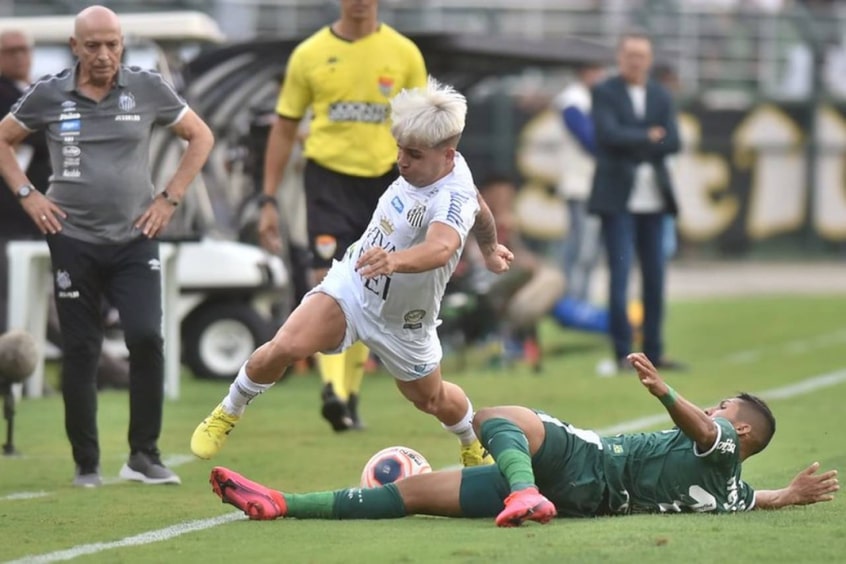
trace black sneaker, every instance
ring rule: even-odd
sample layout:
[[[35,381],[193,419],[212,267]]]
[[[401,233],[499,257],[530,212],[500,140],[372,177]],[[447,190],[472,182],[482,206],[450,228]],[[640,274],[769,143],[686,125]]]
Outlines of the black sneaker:
[[[95,488],[102,485],[102,480],[98,466],[91,468],[82,468],[81,466],[77,465],[75,469],[75,474],[73,484],[76,487],[91,488]]]
[[[128,460],[121,469],[119,475],[121,479],[141,482],[145,484],[181,484],[181,480],[178,475],[163,465],[158,456],[154,456],[143,452],[137,452],[130,455]]]
[[[347,404],[336,395],[331,383],[327,383],[323,388],[321,392],[322,407],[321,412],[322,417],[327,420],[335,432],[342,432],[353,428],[353,421],[349,414]]]
[[[347,403],[347,408],[352,424],[352,429],[357,430],[362,430],[366,427],[361,420],[358,413],[358,407],[359,399],[358,394],[350,393]]]

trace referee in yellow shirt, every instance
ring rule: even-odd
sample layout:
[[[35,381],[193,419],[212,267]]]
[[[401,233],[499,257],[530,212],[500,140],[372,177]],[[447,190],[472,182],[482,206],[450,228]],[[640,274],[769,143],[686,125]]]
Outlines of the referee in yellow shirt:
[[[265,157],[263,192],[260,201],[259,237],[263,246],[276,254],[282,249],[276,193],[297,137],[299,123],[310,108],[313,115],[305,145],[305,180],[308,232],[313,263],[313,284],[323,278],[334,259],[340,259],[347,247],[363,233],[381,195],[397,176],[396,162],[397,148],[390,131],[389,99],[402,90],[426,86],[427,74],[422,55],[414,43],[378,19],[378,0],[340,0],[340,17],[299,44],[290,57],[276,107],[277,118],[269,133]],[[337,432],[362,427],[357,410],[360,387],[368,351],[364,344],[358,343],[340,355],[320,355],[318,360],[322,379],[322,414]]]

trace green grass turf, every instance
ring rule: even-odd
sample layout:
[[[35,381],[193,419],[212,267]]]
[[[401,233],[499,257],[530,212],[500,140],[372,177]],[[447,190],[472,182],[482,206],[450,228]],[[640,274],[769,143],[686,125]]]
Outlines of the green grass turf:
[[[315,376],[294,376],[255,401],[217,459],[212,462],[191,460],[176,467],[184,482],[180,487],[155,487],[121,483],[90,491],[71,488],[73,467],[63,430],[61,398],[55,395],[18,404],[15,441],[22,458],[0,458],[0,561],[44,554],[92,543],[104,543],[232,512],[211,493],[206,479],[213,464],[227,465],[257,480],[294,492],[354,485],[368,456],[387,445],[403,444],[423,452],[435,468],[457,464],[457,444],[436,422],[401,399],[388,375],[378,374],[366,377],[361,410],[369,429],[361,433],[334,435],[318,415],[319,386]],[[556,521],[546,527],[532,524],[513,530],[498,530],[490,520],[456,520],[420,517],[374,522],[282,521],[265,523],[238,521],[139,546],[114,548],[78,558],[90,562],[562,562],[718,562],[841,562],[846,552],[846,506],[841,496],[832,503],[780,511],[727,516],[665,515]],[[846,340],[846,297],[701,300],[671,304],[667,319],[667,352],[691,364],[688,373],[664,375],[679,392],[704,407],[740,390],[759,392],[846,368],[843,351]],[[488,369],[481,352],[469,352],[463,361],[454,355],[445,361],[445,376],[466,388],[476,407],[514,403],[540,408],[580,427],[602,428],[634,418],[662,413],[662,407],[632,377],[598,378],[593,369],[609,353],[602,337],[563,331],[551,324],[543,326],[542,339],[546,353],[543,372],[537,375],[524,366]],[[827,468],[846,468],[846,444],[842,437],[846,382],[771,404],[778,420],[778,432],[768,450],[745,463],[744,478],[757,488],[778,488],[814,459]],[[167,403],[161,447],[165,457],[187,460],[189,437],[194,427],[221,398],[228,384],[198,381],[184,376],[181,400]],[[115,477],[126,456],[127,393],[106,391],[100,395],[99,423],[104,476]],[[35,499],[8,499],[19,492],[46,492]]]

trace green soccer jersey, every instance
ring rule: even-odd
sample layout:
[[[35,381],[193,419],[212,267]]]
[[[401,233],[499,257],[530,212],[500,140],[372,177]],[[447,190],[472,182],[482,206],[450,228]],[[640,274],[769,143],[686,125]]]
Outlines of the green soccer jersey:
[[[699,453],[695,443],[678,429],[602,438],[609,506],[613,513],[677,512],[731,512],[749,510],[754,506],[754,489],[741,480],[741,464],[739,458],[739,442],[735,429],[727,419],[716,418],[718,433],[714,445],[706,452]]]

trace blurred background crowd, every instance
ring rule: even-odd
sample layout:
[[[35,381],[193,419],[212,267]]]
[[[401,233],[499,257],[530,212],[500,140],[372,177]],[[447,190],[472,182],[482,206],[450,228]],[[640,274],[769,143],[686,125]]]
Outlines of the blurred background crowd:
[[[615,44],[622,33],[635,27],[651,35],[655,51],[654,77],[671,92],[677,105],[682,150],[671,159],[680,215],[666,225],[665,252],[673,261],[842,260],[846,235],[846,2],[814,0],[381,0],[380,17],[419,45],[430,73],[464,91],[469,101],[468,126],[459,148],[471,164],[478,185],[496,217],[501,240],[516,250],[517,260],[510,275],[492,280],[469,250],[451,283],[442,314],[444,343],[454,351],[475,343],[491,350],[490,362],[526,361],[540,370],[542,354],[535,327],[547,315],[563,328],[608,333],[600,246],[574,258],[594,234],[579,204],[588,194],[573,185],[573,146],[584,142],[567,118],[574,87],[588,89],[615,65]],[[102,3],[119,12],[127,38],[127,63],[161,70],[214,130],[217,143],[202,176],[191,189],[166,237],[172,241],[224,240],[256,245],[257,204],[266,139],[287,58],[296,43],[337,16],[337,2],[326,0],[125,0]],[[281,195],[286,246],[280,258],[283,272],[258,260],[259,283],[220,282],[237,288],[240,304],[183,317],[183,343],[195,374],[229,380],[249,353],[267,338],[308,287],[304,276],[308,263],[300,159],[293,158]],[[72,15],[90,3],[72,0],[0,0],[0,28],[27,29],[34,41],[32,77],[60,70],[72,61],[66,43]],[[167,177],[179,156],[179,140],[157,131],[150,156],[154,180]],[[183,282],[183,291],[213,291],[215,271],[199,281]],[[275,295],[269,308],[257,308],[252,297],[270,286]],[[636,331],[641,319],[639,302],[633,300],[627,313]]]

